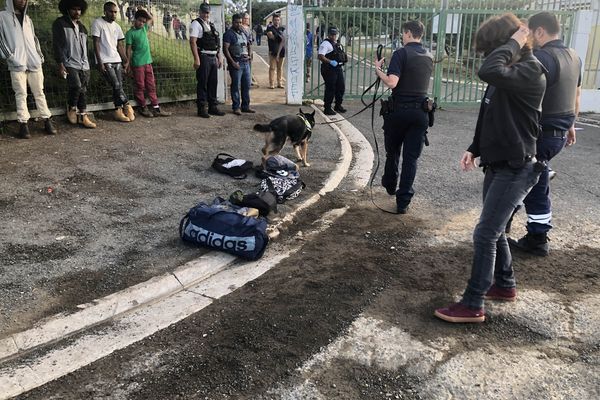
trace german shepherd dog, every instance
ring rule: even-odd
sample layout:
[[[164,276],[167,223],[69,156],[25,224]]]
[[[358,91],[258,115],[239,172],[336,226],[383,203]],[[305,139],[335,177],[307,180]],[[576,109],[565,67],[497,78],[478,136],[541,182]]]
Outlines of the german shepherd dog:
[[[305,167],[310,166],[307,159],[308,147],[308,140],[310,139],[315,122],[315,112],[311,113],[304,113],[301,108],[297,115],[288,115],[277,118],[273,120],[268,124],[256,124],[253,129],[260,132],[266,132],[265,139],[265,145],[262,149],[263,157],[263,163],[269,156],[278,154],[284,146],[288,138],[292,141],[297,158],[296,162],[302,162]]]

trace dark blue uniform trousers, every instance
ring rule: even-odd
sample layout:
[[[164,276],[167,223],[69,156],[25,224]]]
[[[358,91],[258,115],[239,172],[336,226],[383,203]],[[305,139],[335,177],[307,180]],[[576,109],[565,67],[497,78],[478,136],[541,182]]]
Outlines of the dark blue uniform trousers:
[[[324,104],[324,108],[331,108],[331,105],[335,97],[335,104],[338,106],[342,106],[343,98],[345,91],[345,80],[342,66],[333,67],[328,64],[321,64],[321,74],[324,80],[325,85]]]
[[[528,233],[533,234],[545,234],[552,228],[551,221],[552,214],[551,207],[549,177],[549,169],[547,165],[542,172],[538,182],[526,197],[523,202],[528,215],[527,228]],[[542,133],[536,142],[537,152],[536,159],[543,161],[549,161],[561,151],[566,142],[566,137],[543,137]]]
[[[414,195],[413,185],[417,169],[417,161],[421,154],[424,145],[425,135],[428,125],[428,115],[423,109],[419,108],[398,109],[384,117],[384,142],[386,153],[386,160],[384,174],[382,178],[382,185],[390,190],[396,187],[398,180],[398,171],[400,155],[402,150],[402,166],[400,176],[400,182],[396,194],[396,202],[399,209],[406,208]]]

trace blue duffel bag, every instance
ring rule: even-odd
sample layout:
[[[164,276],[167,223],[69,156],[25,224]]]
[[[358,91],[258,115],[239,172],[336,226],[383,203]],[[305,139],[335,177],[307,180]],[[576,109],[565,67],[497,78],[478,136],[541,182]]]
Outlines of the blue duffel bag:
[[[269,239],[266,233],[267,221],[261,217],[248,217],[231,210],[227,210],[222,207],[211,205],[201,202],[191,209],[181,221],[179,231],[181,239],[200,246],[223,251],[252,261],[258,259],[264,254]]]

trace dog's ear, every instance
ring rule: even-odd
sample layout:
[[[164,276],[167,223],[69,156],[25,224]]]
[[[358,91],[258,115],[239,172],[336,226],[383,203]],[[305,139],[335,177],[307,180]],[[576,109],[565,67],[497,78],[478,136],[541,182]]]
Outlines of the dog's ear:
[[[299,109],[299,113],[303,115],[305,115],[305,114],[302,109],[301,106]]]
[[[314,117],[314,116],[316,112],[316,111],[311,112],[313,113],[307,114],[309,115],[313,117]]]

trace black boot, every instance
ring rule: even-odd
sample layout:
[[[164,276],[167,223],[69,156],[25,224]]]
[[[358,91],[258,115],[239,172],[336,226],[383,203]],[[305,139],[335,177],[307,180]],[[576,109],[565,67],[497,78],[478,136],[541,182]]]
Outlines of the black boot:
[[[18,137],[22,139],[30,139],[31,137],[28,127],[28,123],[20,123],[20,125]]]
[[[509,238],[507,239],[509,244],[511,248],[519,250],[533,255],[545,257],[549,254],[549,247],[547,235],[545,233],[541,234],[531,234],[529,233],[517,241],[513,239]]]
[[[208,112],[208,104],[206,103],[201,103],[198,107],[198,116],[204,118],[209,118],[210,116]]]
[[[56,127],[52,119],[53,118],[46,118],[44,124],[46,134],[51,135],[56,135],[58,132]]]
[[[344,113],[348,110],[346,109],[340,104],[336,104],[334,108],[334,111],[341,113]]]
[[[336,115],[336,112],[329,106],[330,107],[325,107],[324,110],[324,114],[327,115]]]
[[[225,113],[218,109],[217,105],[215,103],[214,105],[210,105],[208,109],[208,114],[216,116],[224,116],[225,114]]]

